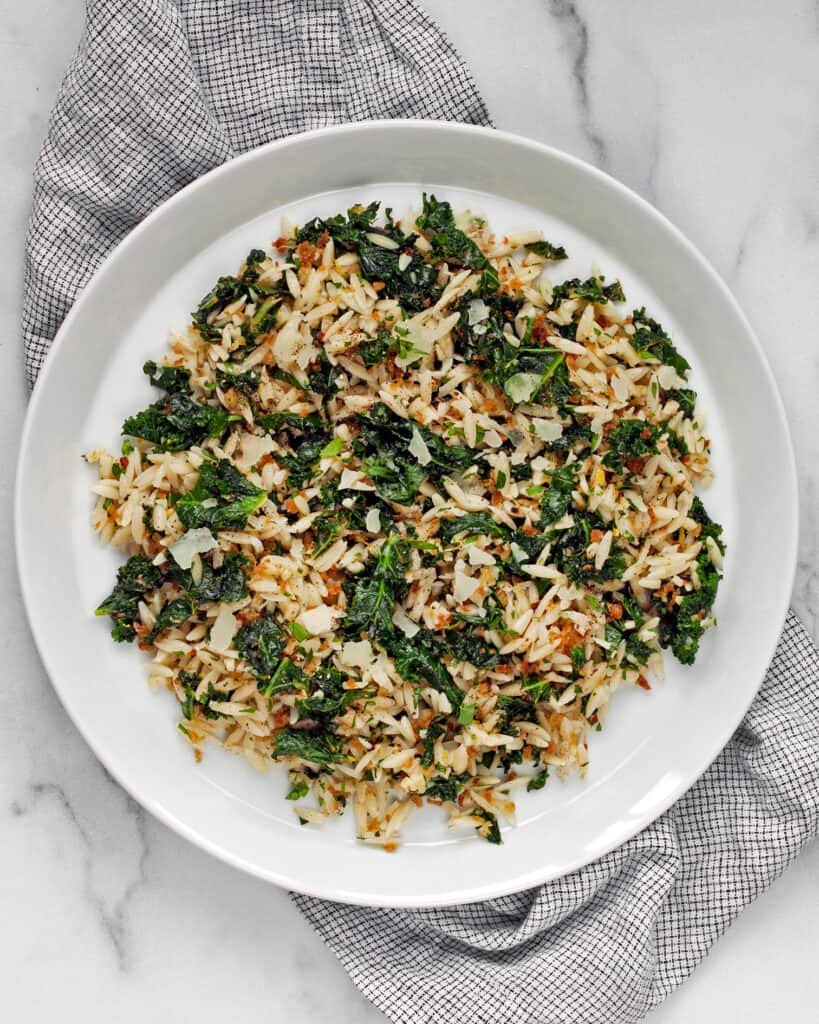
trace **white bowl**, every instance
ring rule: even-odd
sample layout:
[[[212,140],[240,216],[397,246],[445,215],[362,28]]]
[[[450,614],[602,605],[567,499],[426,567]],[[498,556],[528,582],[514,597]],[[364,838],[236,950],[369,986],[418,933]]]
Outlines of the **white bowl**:
[[[392,906],[429,906],[486,899],[555,878],[603,855],[655,819],[697,779],[725,745],[755,695],[775,647],[786,613],[796,559],[797,507],[794,463],[783,409],[767,363],[739,307],[711,267],[668,221],[624,186],[576,159],[520,137],[456,124],[410,121],[365,123],[313,132],[260,148],[204,176],[159,208],[125,239],[86,288],[59,332],[33,395],[22,443],[16,494],[16,540],[23,595],[37,646],[59,696],[82,734],[113,776],[147,809],[186,837],[228,862],[285,887],[341,901]],[[587,779],[551,780],[544,790],[520,798],[518,827],[505,829],[503,847],[447,832],[441,810],[428,806],[411,818],[402,847],[391,855],[355,842],[352,814],[321,828],[300,827],[285,798],[287,773],[278,765],[265,776],[214,746],[199,765],[175,727],[179,709],[169,693],[151,693],[145,682],[145,656],[129,645],[116,647],[93,610],[110,588],[120,556],[98,544],[89,529],[91,471],[79,459],[89,447],[118,445],[121,420],[152,399],[139,369],[145,357],[162,355],[170,326],[184,327],[190,311],[219,275],[233,272],[249,249],[277,238],[281,211],[297,222],[379,197],[399,211],[418,203],[422,189],[485,213],[499,231],[541,226],[549,239],[567,246],[572,259],[555,273],[587,276],[593,263],[622,280],[629,301],[659,318],[692,364],[691,381],[707,413],[717,480],[704,496],[709,512],[724,524],[729,554],[717,605],[719,627],[705,637],[695,666],[686,670],[668,660],[667,678],[649,693],[636,688],[616,694],[601,733],[592,735]]]

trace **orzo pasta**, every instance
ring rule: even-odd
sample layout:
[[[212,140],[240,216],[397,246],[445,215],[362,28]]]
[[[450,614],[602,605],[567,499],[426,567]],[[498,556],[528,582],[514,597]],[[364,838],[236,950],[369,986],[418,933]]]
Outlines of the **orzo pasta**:
[[[622,288],[599,275],[553,284],[554,268],[567,254],[534,231],[499,237],[481,220],[425,195],[421,213],[379,219],[378,204],[282,231],[271,252],[252,250],[236,277],[220,277],[162,363],[144,367],[162,397],[124,423],[121,455],[97,449],[86,456],[99,470],[92,524],[102,539],[130,554],[99,614],[111,615],[115,640],[136,641],[150,656],[150,680],[173,691],[182,708],[181,730],[195,747],[210,737],[261,767],[285,759],[295,813],[308,823],[353,806],[359,838],[391,849],[410,810],[426,801],[445,805],[450,824],[500,842],[499,819],[513,819],[515,787],[539,789],[548,776],[586,768],[588,729],[600,729],[606,704],[619,686],[641,685],[661,673],[661,647],[690,664],[711,618],[724,551],[720,527],[709,518],[693,487],[709,479],[709,443],[686,378],[689,367],[663,329],[642,310],[625,313]]]

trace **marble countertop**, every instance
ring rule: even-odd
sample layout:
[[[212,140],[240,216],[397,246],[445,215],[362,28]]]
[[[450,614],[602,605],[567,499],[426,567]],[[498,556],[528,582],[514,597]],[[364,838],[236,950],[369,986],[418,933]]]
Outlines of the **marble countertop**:
[[[815,638],[819,633],[819,358],[811,306],[819,274],[819,14],[813,0],[691,0],[685,5],[638,0],[594,4],[589,0],[521,0],[513,5],[484,0],[425,0],[425,5],[467,59],[498,127],[528,134],[591,161],[622,180],[666,213],[712,261],[742,303],[768,355],[783,394],[794,437],[800,474],[802,527],[794,606]],[[15,1021],[75,1020],[151,1021],[232,1021],[257,1012],[272,1020],[362,1022],[385,1019],[358,992],[283,892],[236,872],[183,841],[145,813],[109,778],[62,711],[34,651],[22,612],[8,520],[1,534],[4,684],[0,690],[0,845],[2,849],[0,949],[4,1003]],[[26,399],[17,329],[31,172],[60,79],[82,29],[83,0],[2,0],[0,82],[2,187],[5,230],[0,288],[8,325],[2,339],[0,485],[4,510],[10,511],[14,464]],[[819,931],[819,844],[815,844],[730,930],[691,979],[649,1018],[657,1024],[686,1024],[694,1019],[765,1024],[772,1016],[804,1019],[803,1006],[813,1002]]]

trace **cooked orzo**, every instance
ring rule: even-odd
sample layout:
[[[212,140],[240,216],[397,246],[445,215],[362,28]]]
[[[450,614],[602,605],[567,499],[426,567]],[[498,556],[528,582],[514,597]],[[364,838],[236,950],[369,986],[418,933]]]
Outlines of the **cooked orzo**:
[[[588,730],[600,728],[612,691],[661,674],[661,647],[689,665],[712,615],[724,549],[719,526],[709,518],[693,487],[709,479],[709,442],[686,377],[689,367],[661,326],[641,309],[627,314],[621,286],[598,275],[555,283],[555,268],[567,254],[535,231],[499,236],[481,219],[424,195],[422,210],[396,221],[376,204],[283,230],[270,251],[252,250],[235,277],[221,277],[163,361],[143,368],[162,397],[124,422],[121,454],[97,450],[86,455],[99,469],[92,525],[102,539],[130,553],[98,614],[111,616],[116,641],[133,641],[150,654],[150,681],[172,690],[182,708],[181,731],[196,748],[209,737],[261,767],[282,759],[289,769],[289,799],[301,821],[315,823],[352,805],[359,838],[391,850],[410,811],[426,802],[444,805],[451,825],[500,843],[499,819],[513,820],[515,788],[540,789],[549,775],[586,769]]]

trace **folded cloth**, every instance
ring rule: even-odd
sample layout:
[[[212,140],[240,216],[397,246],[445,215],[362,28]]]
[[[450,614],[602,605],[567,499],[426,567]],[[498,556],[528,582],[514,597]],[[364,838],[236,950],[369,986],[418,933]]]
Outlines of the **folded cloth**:
[[[819,654],[792,613],[760,694],[730,744],[701,780],[662,818],[617,850],[570,876],[518,895],[458,908],[415,912],[351,908],[297,895],[296,901],[365,994],[395,1022],[617,1023],[636,1021],[686,977],[740,910],[770,883],[817,831],[819,812]],[[28,249],[23,329],[28,377],[33,384],[50,342],[81,288],[111,248],[155,206],[188,182],[237,153],[282,135],[341,121],[394,116],[440,118],[489,124],[486,109],[457,53],[413,2],[346,0],[89,0],[86,32],[58,97],[37,169]]]

